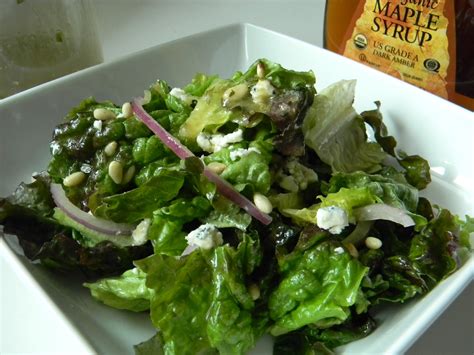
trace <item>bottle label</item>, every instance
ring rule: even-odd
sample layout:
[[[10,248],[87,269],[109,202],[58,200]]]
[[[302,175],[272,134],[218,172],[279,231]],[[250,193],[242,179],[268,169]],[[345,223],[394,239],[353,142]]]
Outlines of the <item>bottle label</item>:
[[[344,51],[345,56],[385,72],[400,79],[420,87],[442,97],[447,98],[446,81],[449,63],[448,40],[447,34],[448,20],[444,13],[445,2],[453,0],[366,0],[362,14],[357,20],[351,36],[347,41]]]

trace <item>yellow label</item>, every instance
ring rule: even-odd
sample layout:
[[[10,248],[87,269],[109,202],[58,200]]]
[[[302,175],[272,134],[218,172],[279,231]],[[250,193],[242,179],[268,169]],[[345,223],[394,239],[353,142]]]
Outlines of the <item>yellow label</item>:
[[[447,99],[446,80],[449,61],[447,30],[448,20],[443,13],[446,1],[453,0],[366,0],[362,14],[356,22],[352,35],[347,41],[344,52],[345,56],[373,67],[405,81],[425,89]]]

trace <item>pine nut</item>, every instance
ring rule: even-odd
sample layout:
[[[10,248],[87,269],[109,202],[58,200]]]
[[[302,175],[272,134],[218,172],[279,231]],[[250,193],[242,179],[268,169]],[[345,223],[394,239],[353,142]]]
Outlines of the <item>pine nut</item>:
[[[77,171],[79,172],[75,172],[69,175],[63,179],[63,185],[67,187],[71,187],[76,186],[83,182],[86,176],[82,171]]]
[[[268,198],[262,194],[260,193],[255,193],[253,198],[255,206],[262,212],[265,213],[269,213],[271,212],[273,208],[272,204]]]
[[[129,167],[125,173],[122,182],[122,184],[126,184],[130,182],[134,176],[135,174],[136,169],[134,165],[133,165]]]
[[[257,65],[257,76],[259,79],[263,79],[265,76],[265,71],[264,64],[260,62]]]
[[[227,167],[225,164],[218,162],[212,162],[207,165],[207,166],[210,170],[217,174],[221,174]]]
[[[248,290],[248,291],[250,295],[254,301],[260,298],[260,290],[258,286],[255,284],[253,283],[249,285]]]
[[[116,118],[115,114],[111,111],[107,109],[103,108],[98,108],[93,111],[93,115],[95,119],[104,121],[107,120],[111,120]]]
[[[227,89],[224,93],[222,98],[223,98],[224,107],[231,104],[235,104],[238,101],[242,99],[248,92],[248,86],[244,83],[237,85]]]
[[[380,239],[373,237],[368,237],[365,240],[365,242],[366,246],[370,249],[374,249],[374,250],[378,249],[382,246],[382,242]]]
[[[130,103],[131,102],[125,102],[122,106],[122,114],[124,118],[128,118],[132,117],[133,113],[132,106]]]
[[[110,157],[110,156],[114,155],[118,146],[118,144],[116,141],[112,141],[105,146],[104,151],[105,154]]]
[[[108,169],[108,173],[109,175],[116,184],[120,184],[122,182],[123,176],[123,167],[121,163],[117,161],[113,161],[109,164]]]

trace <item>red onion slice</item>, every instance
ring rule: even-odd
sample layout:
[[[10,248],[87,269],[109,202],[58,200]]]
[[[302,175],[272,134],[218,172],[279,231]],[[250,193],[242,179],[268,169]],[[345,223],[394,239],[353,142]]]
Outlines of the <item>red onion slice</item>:
[[[237,191],[230,183],[223,179],[213,171],[206,167],[203,172],[203,173],[211,182],[215,183],[219,192],[228,199],[232,201],[237,205],[262,223],[266,225],[271,223],[272,219],[269,215],[261,211],[249,200],[244,196]]]
[[[224,196],[246,211],[249,214],[264,224],[267,225],[271,223],[272,219],[268,214],[262,212],[249,200],[241,194],[228,182],[207,168],[205,168],[203,173],[211,182],[215,183],[218,191]],[[137,97],[132,103],[132,107],[134,112],[143,123],[167,146],[181,159],[186,159],[195,155],[177,139],[168,132],[145,111],[141,104],[141,100]]]
[[[141,104],[141,99],[135,98],[132,104],[133,111],[144,124],[169,148],[180,158],[183,159],[194,156],[194,155],[187,147],[180,143],[178,139],[177,139],[168,132],[156,121],[146,112]]]
[[[380,203],[376,203],[355,209],[354,214],[358,221],[386,220],[388,220],[399,224],[405,227],[409,227],[415,225],[414,220],[409,216],[405,210],[398,208],[385,204]]]
[[[59,208],[69,217],[73,220],[96,232],[112,236],[131,236],[135,226],[122,223],[115,223],[115,222],[99,218],[83,211],[73,204],[67,197],[64,190],[60,184],[51,184],[50,189],[53,199],[58,208]]]

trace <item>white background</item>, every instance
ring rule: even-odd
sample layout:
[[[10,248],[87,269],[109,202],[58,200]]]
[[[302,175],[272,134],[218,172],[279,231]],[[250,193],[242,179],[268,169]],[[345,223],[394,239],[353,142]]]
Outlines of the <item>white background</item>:
[[[319,46],[323,44],[324,7],[325,0],[192,0],[157,1],[115,0],[95,0],[95,5],[99,36],[102,43],[105,61],[109,61],[154,45],[231,23],[248,22],[277,31]],[[75,335],[60,326],[64,320],[53,316],[52,305],[48,304],[31,302],[31,297],[21,280],[25,275],[13,275],[7,260],[3,259],[1,263],[0,354],[41,352],[45,353],[58,352],[67,353],[84,351]],[[473,289],[472,284],[410,349],[409,354],[472,354],[474,350],[473,338],[474,332],[473,315]],[[32,344],[28,342],[28,332],[41,333],[41,343]],[[43,325],[31,324],[27,321],[35,311],[39,318],[44,320]],[[15,309],[16,319],[8,319],[2,316],[6,307]],[[60,344],[70,344],[62,349]]]

